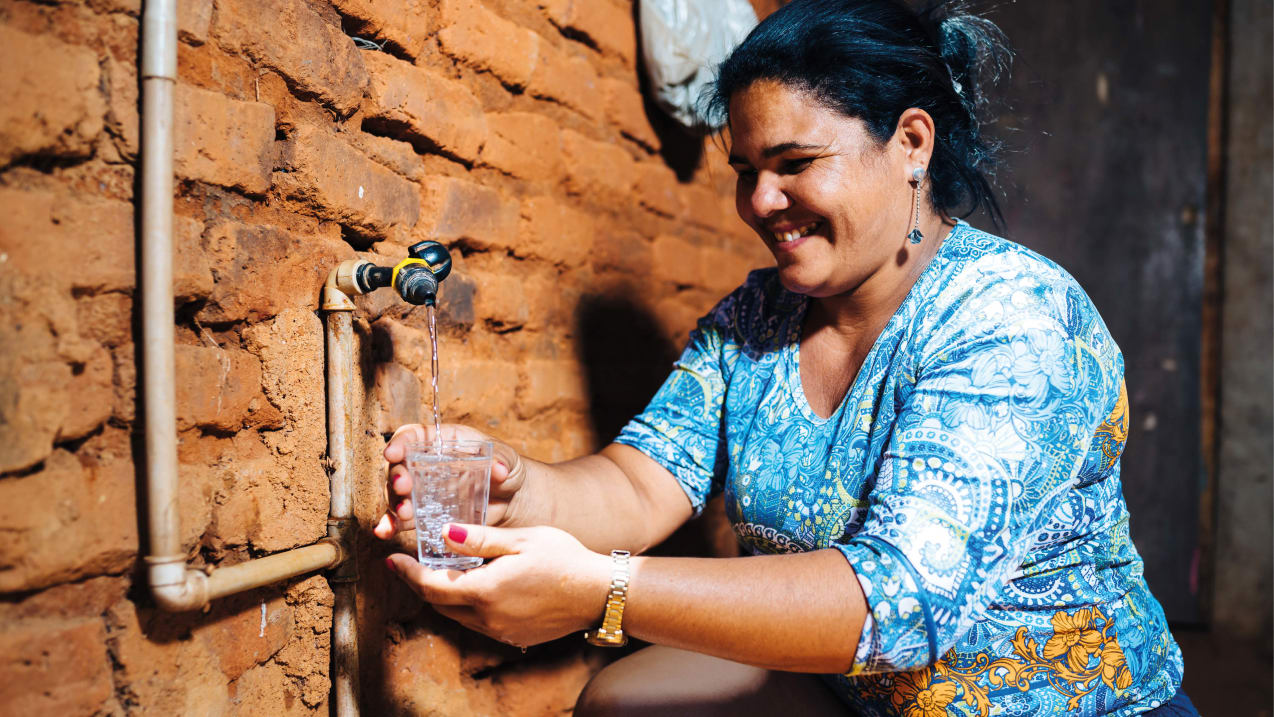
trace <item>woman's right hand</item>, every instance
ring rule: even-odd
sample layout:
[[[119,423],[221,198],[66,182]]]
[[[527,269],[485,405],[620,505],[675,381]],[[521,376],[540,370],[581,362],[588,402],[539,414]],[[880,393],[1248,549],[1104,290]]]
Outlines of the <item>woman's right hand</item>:
[[[407,446],[413,443],[431,443],[434,439],[435,427],[409,423],[397,429],[384,451],[384,456],[389,463],[388,480],[389,507],[373,530],[376,537],[389,539],[399,532],[414,529],[414,514],[411,502],[411,479],[405,465]],[[495,440],[483,432],[462,425],[446,424],[441,426],[442,439],[477,440],[489,440],[493,442],[493,457],[490,494],[486,524],[498,526],[507,518],[509,505],[524,482],[526,473],[525,464],[517,453],[507,444]]]

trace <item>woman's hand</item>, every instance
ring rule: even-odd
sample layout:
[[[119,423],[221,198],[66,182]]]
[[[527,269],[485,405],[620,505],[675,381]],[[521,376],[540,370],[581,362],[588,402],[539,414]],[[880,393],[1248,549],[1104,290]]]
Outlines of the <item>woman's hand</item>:
[[[411,479],[405,465],[407,446],[412,443],[428,443],[434,440],[434,427],[408,423],[397,430],[382,454],[389,461],[388,482],[389,507],[372,531],[380,539],[390,539],[398,532],[414,529],[414,512],[411,503]],[[471,440],[493,440],[493,457],[489,505],[487,511],[487,524],[498,525],[508,516],[508,507],[525,480],[525,465],[517,453],[509,446],[475,429],[460,425],[444,424],[441,428],[442,439]]]
[[[439,613],[502,642],[526,647],[593,627],[600,621],[611,579],[611,558],[590,551],[568,533],[551,527],[507,528],[451,524],[444,533],[447,548],[456,553],[487,558],[485,565],[466,572],[428,569],[406,554],[393,554],[387,559],[388,566]]]

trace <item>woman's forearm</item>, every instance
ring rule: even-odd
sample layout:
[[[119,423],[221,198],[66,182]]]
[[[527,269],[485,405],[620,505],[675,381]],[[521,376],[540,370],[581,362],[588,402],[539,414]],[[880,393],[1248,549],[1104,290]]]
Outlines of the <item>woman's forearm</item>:
[[[590,549],[605,553],[617,548],[639,553],[660,542],[693,515],[689,500],[671,474],[642,453],[628,446],[612,445],[597,454],[555,464],[523,459],[527,471],[524,485],[514,497],[502,527],[550,525],[571,533]]]
[[[770,669],[801,672],[838,673],[847,671],[852,663],[868,607],[854,572],[840,552],[831,549],[797,554],[722,559],[641,557],[632,559],[628,602],[623,617],[623,630],[632,636],[654,643],[695,651]]]

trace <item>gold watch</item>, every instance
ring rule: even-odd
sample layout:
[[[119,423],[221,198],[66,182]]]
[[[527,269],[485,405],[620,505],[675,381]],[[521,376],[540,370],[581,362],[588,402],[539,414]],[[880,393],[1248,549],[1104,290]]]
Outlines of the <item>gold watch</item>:
[[[629,582],[629,550],[612,550],[611,555],[613,562],[612,580],[601,625],[595,630],[585,632],[585,638],[590,644],[608,647],[621,647],[627,643],[627,638],[622,629],[622,619],[627,597]]]

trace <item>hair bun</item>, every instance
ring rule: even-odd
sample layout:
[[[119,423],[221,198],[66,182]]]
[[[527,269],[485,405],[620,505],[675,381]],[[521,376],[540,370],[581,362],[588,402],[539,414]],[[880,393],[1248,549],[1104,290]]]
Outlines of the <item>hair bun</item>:
[[[987,105],[986,88],[997,83],[1010,69],[1013,55],[1003,32],[991,21],[966,11],[965,3],[958,1],[939,3],[922,15],[922,22],[936,28],[936,37],[939,53],[950,73],[953,88],[974,117]]]

